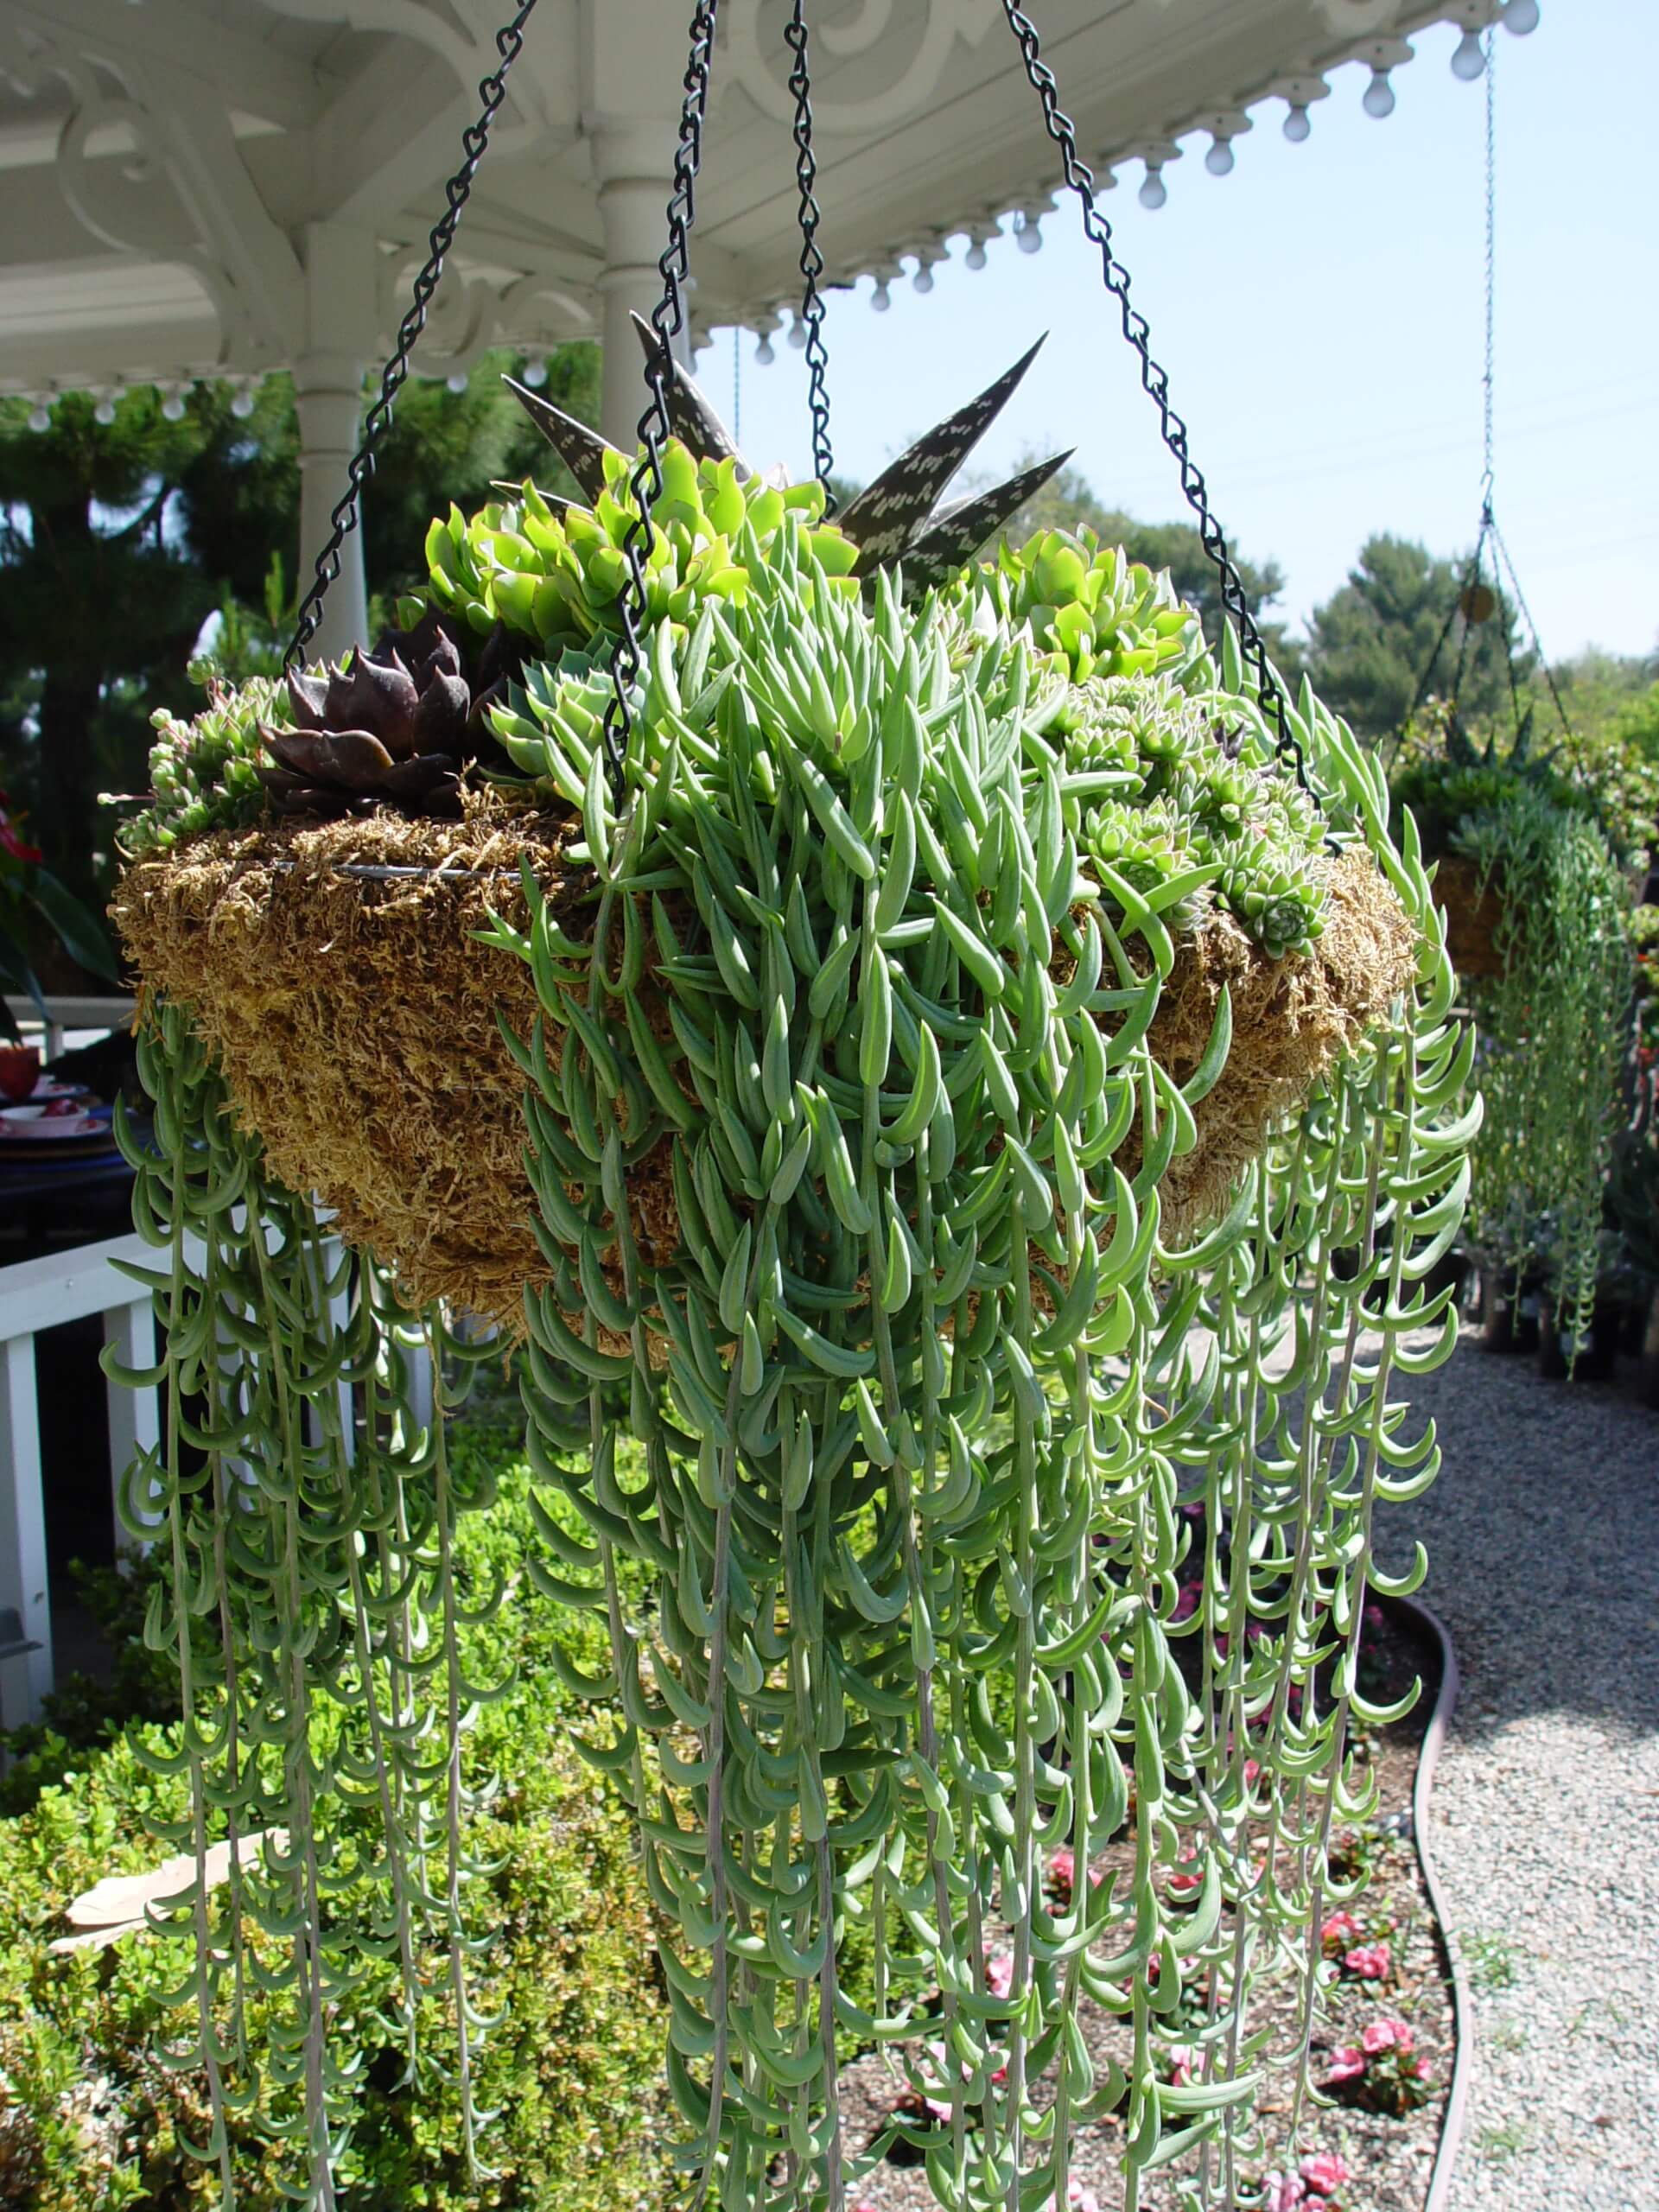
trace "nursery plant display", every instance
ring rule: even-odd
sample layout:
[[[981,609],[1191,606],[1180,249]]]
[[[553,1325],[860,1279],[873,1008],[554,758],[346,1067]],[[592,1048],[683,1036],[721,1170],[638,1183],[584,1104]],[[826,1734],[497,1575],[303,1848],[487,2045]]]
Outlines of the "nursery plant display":
[[[1487,1113],[1475,1155],[1470,1235],[1489,1266],[1517,1282],[1532,1268],[1547,1269],[1554,1322],[1570,1349],[1588,1333],[1602,1257],[1603,1198],[1619,1121],[1622,1077],[1636,971],[1630,937],[1633,887],[1645,876],[1654,805],[1651,771],[1616,761],[1595,782],[1573,772],[1559,756],[1533,750],[1525,726],[1506,750],[1491,732],[1480,749],[1452,722],[1430,716],[1414,732],[1392,780],[1395,796],[1422,822],[1425,841],[1452,874],[1450,941],[1468,950],[1459,967],[1482,1033],[1481,1083]]]
[[[1327,1846],[1368,1809],[1349,1731],[1377,1714],[1357,1678],[1375,1513],[1433,1478],[1433,1432],[1409,1440],[1395,1385],[1451,1350],[1457,1317],[1423,1286],[1462,1217],[1473,1052],[1413,825],[1392,838],[1382,772],[1310,694],[1283,699],[1249,621],[1212,657],[1167,582],[1090,539],[1051,533],[976,561],[935,497],[987,394],[862,512],[749,471],[669,360],[690,190],[681,176],[639,460],[593,446],[581,505],[555,507],[535,487],[435,524],[404,632],[337,674],[219,696],[200,734],[169,729],[117,913],[143,977],[162,1161],[140,1166],[138,1226],[168,1258],[149,1279],[168,1326],[168,1432],[132,1489],[166,1516],[188,1772],[197,1859],[227,1818],[264,1842],[246,1881],[188,1894],[198,1963],[181,1996],[217,2114],[242,2109],[293,2145],[296,2197],[329,2207],[351,2120],[353,2015],[368,1959],[397,1958],[414,2085],[423,1995],[446,1986],[462,2089],[487,2018],[488,1923],[458,1745],[469,1713],[494,1694],[458,1663],[458,1624],[505,1601],[454,1576],[455,1518],[490,1502],[454,1481],[442,1418],[413,1419],[403,1351],[465,1363],[457,1305],[521,1325],[540,1597],[604,1623],[609,1666],[560,1668],[595,1712],[588,1751],[632,1802],[671,2018],[665,2062],[685,2203],[844,2211],[881,2145],[842,2139],[836,2083],[855,2050],[891,2044],[932,2125],[916,2133],[936,2201],[964,2212],[1068,2202],[1073,2124],[1121,2107],[1124,2205],[1156,2164],[1185,2160],[1193,2204],[1238,2203],[1267,2053],[1255,2003],[1266,1976],[1295,1978],[1302,2108],[1326,1912],[1353,1894]],[[505,770],[454,738],[483,679],[468,658],[505,633],[517,665],[487,715]],[[264,2050],[234,2036],[236,1976],[284,1992],[285,2024]],[[1129,1839],[1132,1878],[1045,1887],[1054,1850],[1080,1868]],[[1097,2063],[1077,2028],[1085,1998],[1125,2024],[1124,2057]],[[714,25],[700,9],[682,163],[693,165]],[[396,690],[397,747],[369,719]],[[203,2149],[234,2179],[220,2117]]]

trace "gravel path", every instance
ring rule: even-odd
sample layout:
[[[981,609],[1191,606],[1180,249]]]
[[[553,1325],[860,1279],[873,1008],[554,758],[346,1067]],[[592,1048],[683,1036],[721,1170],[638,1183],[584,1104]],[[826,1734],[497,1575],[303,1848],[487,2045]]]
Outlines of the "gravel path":
[[[1424,1596],[1448,1624],[1464,1675],[1464,1694],[1434,1785],[1433,1846],[1449,1920],[1474,1987],[1477,2045],[1472,2107],[1452,2193],[1451,2211],[1659,2212],[1659,2161],[1651,2118],[1659,2101],[1659,1418],[1617,1384],[1547,1382],[1527,1357],[1488,1355],[1468,1337],[1447,1368],[1414,1384],[1414,1402],[1437,1421],[1445,1462],[1438,1484],[1416,1505],[1387,1517],[1381,1549],[1396,1568],[1420,1536],[1432,1560]]]

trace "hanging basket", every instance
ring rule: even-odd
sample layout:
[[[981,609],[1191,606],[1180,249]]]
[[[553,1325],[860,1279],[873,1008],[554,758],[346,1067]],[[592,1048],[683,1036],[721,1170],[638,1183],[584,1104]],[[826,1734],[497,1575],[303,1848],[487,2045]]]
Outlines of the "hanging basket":
[[[538,1009],[530,969],[478,940],[493,916],[521,931],[528,918],[521,869],[526,863],[569,937],[591,932],[596,879],[566,850],[579,833],[568,814],[524,810],[492,794],[472,800],[463,822],[409,821],[395,815],[214,832],[128,868],[111,911],[144,988],[185,1005],[221,1068],[243,1127],[259,1136],[272,1171],[293,1190],[316,1192],[348,1243],[372,1251],[416,1307],[439,1297],[519,1332],[524,1294],[549,1284],[553,1273],[531,1226],[536,1206],[524,1168],[524,1077],[502,1032],[529,1037]],[[1403,910],[1367,854],[1351,850],[1330,864],[1325,928],[1311,952],[1270,959],[1229,914],[1214,911],[1183,938],[1148,1033],[1153,1056],[1178,1084],[1188,1082],[1211,1038],[1224,988],[1232,1004],[1232,1042],[1220,1078],[1194,1109],[1197,1144],[1172,1162],[1160,1187],[1164,1242],[1177,1244],[1215,1218],[1250,1161],[1341,1054],[1355,1047],[1412,976],[1416,939]],[[678,1240],[666,1140],[629,1172],[632,1236],[656,1264],[671,1259]],[[1133,1131],[1120,1163],[1130,1173],[1139,1166]]]
[[[1482,881],[1482,872],[1475,861],[1459,854],[1447,854],[1440,860],[1435,880],[1436,898],[1446,912],[1447,948],[1457,972],[1464,977],[1487,978],[1503,974],[1505,963],[1497,946],[1497,935],[1503,912],[1502,901],[1492,883]]]

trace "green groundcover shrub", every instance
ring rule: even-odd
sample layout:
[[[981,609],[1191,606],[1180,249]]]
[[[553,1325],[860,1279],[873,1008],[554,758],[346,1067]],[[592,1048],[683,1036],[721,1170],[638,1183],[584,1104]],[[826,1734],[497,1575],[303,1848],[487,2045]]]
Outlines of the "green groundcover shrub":
[[[453,2048],[446,1956],[430,1958],[430,2018],[421,2022],[423,2079],[409,2086],[396,2030],[377,2016],[372,1986],[337,2028],[364,2051],[355,2127],[340,2176],[362,2212],[435,2212],[461,2205],[620,2212],[663,2201],[652,2124],[659,2078],[663,2005],[627,1819],[607,1782],[577,1757],[565,1719],[573,1702],[550,1664],[553,1643],[591,1668],[603,1632],[589,1617],[556,1611],[511,1593],[493,1620],[469,1630],[468,1670],[492,1681],[516,1664],[515,1687],[481,1713],[466,1743],[470,1778],[495,1774],[500,1785],[473,1840],[493,1870],[488,1917],[500,1931],[476,1963],[478,2004],[498,2023],[477,2050],[477,2102],[499,2114],[490,2133],[490,2178],[467,2183],[457,2093],[423,2061]],[[98,1700],[73,1690],[54,1716],[66,1732],[30,1732],[7,1783],[10,1817],[0,1819],[0,2206],[20,2212],[172,2212],[215,2202],[219,2176],[187,2154],[209,2131],[205,2082],[191,2062],[170,2065],[156,1981],[182,1979],[189,1965],[188,1940],[132,1933],[112,1946],[53,1955],[67,1904],[107,1874],[148,1872],[166,1854],[146,1833],[146,1818],[178,1815],[186,1785],[156,1777],[139,1762],[133,1740],[166,1741],[165,1691],[141,1643],[126,1649],[111,1702],[124,1719],[96,1748],[75,1749],[94,1723]],[[460,1564],[480,1587],[518,1578],[530,1545],[527,1473],[505,1430],[459,1433],[454,1450],[506,1460],[500,1508],[460,1524]],[[283,2153],[248,2125],[235,2129],[238,2202],[247,2212],[277,2212]],[[128,1586],[120,1611],[140,1624],[153,1573],[144,1567]],[[244,2026],[251,2041],[268,2032],[254,1993]],[[158,1946],[177,1971],[157,1976]]]

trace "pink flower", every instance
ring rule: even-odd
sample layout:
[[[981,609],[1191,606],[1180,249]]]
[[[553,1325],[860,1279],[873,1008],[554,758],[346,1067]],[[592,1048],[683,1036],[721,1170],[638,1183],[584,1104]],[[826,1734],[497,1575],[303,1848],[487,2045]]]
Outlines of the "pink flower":
[[[1338,2153],[1321,2152],[1301,2158],[1299,2171],[1308,2189],[1319,2196],[1330,2196],[1351,2178],[1346,2163]]]
[[[1414,2070],[1417,2078],[1427,2082],[1431,2077],[1432,2069],[1429,2060],[1425,2057],[1418,2059]]]
[[[1068,2182],[1066,2202],[1071,2212],[1101,2212],[1098,2197],[1093,2190],[1084,2187],[1073,2177]],[[1060,2212],[1058,2197],[1051,2201],[1050,2212]]]
[[[1332,2086],[1362,2077],[1366,2070],[1366,2052],[1358,2046],[1350,2045],[1339,2047],[1333,2051],[1325,2078],[1326,2086]]]
[[[986,1983],[990,1995],[999,1999],[1006,1999],[1011,1992],[1014,1973],[1014,1959],[1011,1952],[1006,1951],[993,1953],[987,1951],[985,1963]]]
[[[1071,1899],[1075,1887],[1076,1873],[1075,1853],[1069,1847],[1061,1846],[1052,1853],[1048,1864],[1049,1884],[1058,1897],[1066,1901]],[[1096,1870],[1090,1868],[1088,1878],[1091,1887],[1099,1887],[1104,1877]]]
[[[1347,1912],[1340,1910],[1327,1916],[1321,1926],[1321,1940],[1326,1949],[1339,1948],[1363,1933],[1358,1923]]]
[[[1267,2177],[1263,2202],[1263,2212],[1293,2212],[1306,2200],[1306,2184],[1299,2177],[1271,2175]]]
[[[1402,2055],[1409,2053],[1414,2044],[1413,2031],[1404,2023],[1391,2018],[1382,2018],[1366,2024],[1362,2032],[1361,2041],[1366,2055],[1375,2056],[1389,2050],[1396,2050]]]
[[[1201,1885],[1201,1877],[1198,1873],[1173,1871],[1169,1877],[1168,1887],[1173,1895],[1185,1895],[1198,1890]],[[1188,1865],[1197,1858],[1196,1846],[1189,1840],[1183,1843],[1179,1853],[1179,1863],[1182,1866]]]
[[[1381,1631],[1386,1624],[1386,1617],[1381,1606],[1374,1601],[1368,1601],[1363,1608],[1363,1623],[1365,1629],[1374,1634]]]
[[[923,2101],[929,2113],[936,2120],[948,2121],[952,2118],[952,2107],[950,2101],[923,2092]],[[943,2044],[930,2041],[925,2046],[926,2056],[933,2063],[936,2079],[942,2077],[946,2070],[946,2055]]]
[[[1358,1979],[1367,1980],[1380,1980],[1389,1977],[1392,1969],[1391,1948],[1386,1942],[1377,1942],[1352,1948],[1344,1955],[1342,1964],[1345,1970]]]
[[[1259,1778],[1262,1770],[1258,1761],[1248,1758],[1244,1763],[1243,1771],[1247,1786],[1254,1783]]]
[[[1189,2086],[1201,2063],[1201,2055],[1195,2046],[1178,2045],[1171,2048],[1166,2055],[1172,2066],[1171,2085],[1179,2088]]]

